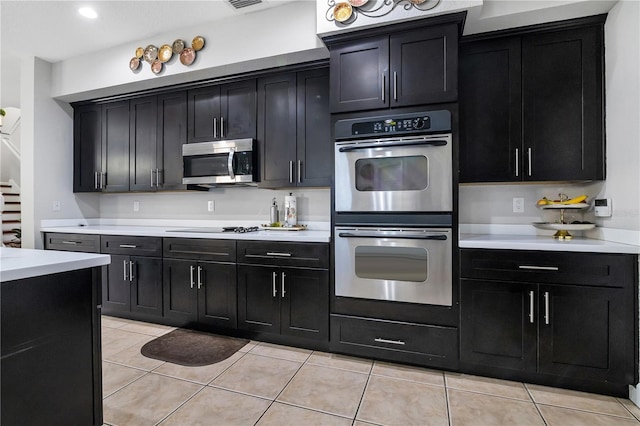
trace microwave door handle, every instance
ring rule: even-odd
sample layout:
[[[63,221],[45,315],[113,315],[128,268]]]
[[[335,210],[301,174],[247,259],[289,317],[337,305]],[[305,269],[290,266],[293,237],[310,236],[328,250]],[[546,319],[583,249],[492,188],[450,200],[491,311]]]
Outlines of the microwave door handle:
[[[337,235],[342,238],[382,238],[405,239],[432,240],[437,240],[444,241],[449,238],[445,235],[438,235],[402,234],[388,234],[371,232],[363,233],[359,233],[341,232]]]
[[[347,145],[339,148],[339,152],[346,152],[374,148],[392,148],[396,147],[417,146],[446,146],[448,142],[445,140],[435,140],[409,141],[398,141],[378,143],[364,143],[351,145]]]
[[[234,181],[235,177],[235,176],[233,168],[233,162],[235,151],[236,150],[232,148],[229,152],[227,163],[228,169],[229,178]]]

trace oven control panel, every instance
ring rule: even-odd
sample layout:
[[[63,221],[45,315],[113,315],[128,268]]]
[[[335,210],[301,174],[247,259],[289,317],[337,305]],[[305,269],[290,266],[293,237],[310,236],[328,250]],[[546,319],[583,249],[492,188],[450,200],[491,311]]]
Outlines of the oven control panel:
[[[416,134],[440,132],[449,132],[451,129],[451,113],[447,110],[440,110],[417,113],[399,114],[391,116],[379,116],[340,120],[335,123],[335,133],[336,139],[348,139],[356,137],[379,135]]]

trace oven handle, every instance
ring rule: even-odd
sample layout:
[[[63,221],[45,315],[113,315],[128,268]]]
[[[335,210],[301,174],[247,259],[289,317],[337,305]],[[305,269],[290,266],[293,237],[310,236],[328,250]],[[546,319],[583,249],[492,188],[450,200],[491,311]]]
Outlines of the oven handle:
[[[405,239],[434,240],[439,240],[444,241],[449,238],[445,235],[439,235],[403,234],[393,234],[371,233],[359,233],[341,232],[337,235],[342,238],[382,238]]]
[[[358,150],[374,148],[390,148],[410,146],[445,146],[449,143],[445,140],[439,139],[435,139],[433,140],[427,140],[413,141],[401,140],[377,143],[363,143],[351,145],[344,146],[339,148],[339,152],[348,152]]]

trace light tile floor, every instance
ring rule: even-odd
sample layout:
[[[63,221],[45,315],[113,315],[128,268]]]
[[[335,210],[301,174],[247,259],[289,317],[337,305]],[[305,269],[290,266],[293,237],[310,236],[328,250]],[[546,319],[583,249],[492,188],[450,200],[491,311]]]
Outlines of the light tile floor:
[[[186,367],[147,358],[140,354],[141,345],[175,328],[103,316],[103,374],[104,422],[109,425],[129,426],[140,425],[184,426],[199,425],[342,425],[346,426],[397,425],[471,425],[475,426],[508,425],[640,425],[640,409],[628,400],[554,388],[426,369],[257,342],[251,342],[231,357],[217,364],[201,367]]]

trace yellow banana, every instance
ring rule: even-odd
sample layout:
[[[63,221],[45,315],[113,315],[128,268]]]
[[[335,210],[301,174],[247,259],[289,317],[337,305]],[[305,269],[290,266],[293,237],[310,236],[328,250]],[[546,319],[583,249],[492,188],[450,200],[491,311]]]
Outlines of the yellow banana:
[[[561,202],[560,204],[575,204],[584,202],[587,198],[587,195],[581,195],[568,200],[566,200]]]

